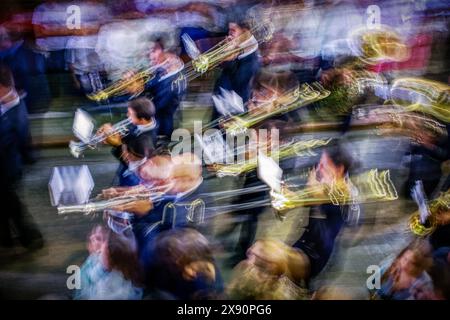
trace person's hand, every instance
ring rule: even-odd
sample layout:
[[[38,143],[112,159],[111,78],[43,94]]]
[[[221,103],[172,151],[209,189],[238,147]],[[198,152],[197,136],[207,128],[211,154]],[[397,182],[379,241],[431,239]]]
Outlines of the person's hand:
[[[307,188],[315,191],[311,194],[313,194],[313,197],[324,198],[325,198],[325,189],[323,183],[320,182],[317,177],[317,170],[314,169],[310,171],[307,182]]]
[[[136,75],[137,74],[133,71],[127,71],[123,76],[123,81],[124,81],[130,82],[127,87],[126,89],[130,95],[135,95],[139,94],[144,91],[144,88],[145,84],[142,79],[136,79],[136,80],[131,82],[131,81]]]
[[[153,204],[150,199],[145,199],[141,200],[138,200],[114,207],[113,209],[118,211],[127,212],[133,213],[139,216],[143,216],[147,214],[152,208],[153,210]]]
[[[442,211],[438,213],[436,217],[437,221],[437,224],[440,225],[445,225],[450,224],[450,210],[445,210],[447,211]]]
[[[100,195],[101,198],[105,199],[109,199],[117,197],[123,194],[124,190],[121,190],[124,188],[120,188],[112,187],[111,188],[103,189]]]
[[[214,164],[207,164],[206,167],[207,171],[210,172],[216,172],[218,171],[220,167],[217,163],[212,163]]]
[[[116,147],[121,145],[122,144],[122,140],[119,134],[117,133],[111,135],[110,133],[113,131],[113,127],[110,123],[106,123],[101,126],[97,132],[97,134],[104,134],[109,136],[102,142],[105,144]]]

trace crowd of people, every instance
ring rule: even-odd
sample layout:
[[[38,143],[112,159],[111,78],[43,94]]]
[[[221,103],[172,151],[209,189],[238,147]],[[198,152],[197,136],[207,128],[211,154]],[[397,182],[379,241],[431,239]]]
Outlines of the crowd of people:
[[[450,159],[449,19],[449,3],[434,0],[412,1],[245,0],[198,1],[178,0],[155,1],[45,0],[31,8],[5,11],[0,28],[0,193],[7,210],[0,215],[1,245],[12,246],[14,230],[24,248],[41,248],[44,244],[43,237],[24,205],[17,187],[24,166],[37,161],[29,126],[29,114],[46,114],[56,96],[64,95],[60,79],[70,79],[70,90],[93,108],[123,103],[126,110],[126,130],[120,131],[111,123],[102,124],[95,134],[111,151],[118,164],[115,184],[101,191],[101,201],[112,204],[103,212],[103,220],[88,234],[88,256],[81,269],[81,286],[72,299],[352,299],[352,294],[331,286],[315,288],[310,284],[326,270],[342,230],[349,225],[362,225],[375,207],[366,204],[417,200],[416,210],[404,213],[405,218],[417,211],[419,225],[407,224],[410,244],[400,252],[386,252],[379,287],[367,291],[366,299],[448,299],[450,295],[450,241],[449,164]],[[185,101],[204,102],[206,97],[211,122],[203,123],[201,134],[215,129],[220,158],[209,157],[217,146],[202,139],[202,150],[179,148],[178,131]],[[289,210],[305,213],[306,225],[292,228],[293,241],[256,237],[261,215],[269,210],[282,220]],[[211,191],[210,180],[229,176],[239,188]],[[242,145],[228,144],[230,138],[244,137]],[[226,147],[233,152],[230,163],[223,158]],[[422,202],[410,192],[419,185]],[[224,267],[234,269],[229,277],[224,275]],[[218,259],[218,251],[227,259]]]

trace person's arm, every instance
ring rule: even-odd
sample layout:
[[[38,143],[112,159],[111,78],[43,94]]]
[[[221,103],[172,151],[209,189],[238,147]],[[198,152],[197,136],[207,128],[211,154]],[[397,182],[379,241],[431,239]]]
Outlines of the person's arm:
[[[148,215],[149,211],[153,209],[153,203],[150,198],[146,199],[138,200],[115,207],[112,209],[124,212],[128,212],[136,214],[138,216],[143,216]]]

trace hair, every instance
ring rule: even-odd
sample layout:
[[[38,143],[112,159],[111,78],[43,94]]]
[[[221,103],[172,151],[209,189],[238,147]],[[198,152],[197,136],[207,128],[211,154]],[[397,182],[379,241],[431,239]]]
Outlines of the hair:
[[[161,234],[155,241],[155,253],[157,253],[158,259],[161,262],[168,265],[170,264],[181,270],[185,266],[191,263],[201,261],[207,261],[212,262],[214,261],[211,249],[210,248],[208,240],[200,233],[197,230],[189,228],[178,229],[170,230]]]
[[[150,38],[150,46],[153,48],[158,47],[156,48],[160,48],[163,52],[165,49],[165,42],[168,41],[163,38],[164,37],[159,37],[157,38]]]
[[[146,272],[148,276],[147,279],[148,285],[153,286],[163,291],[174,293],[181,284],[187,281],[183,276],[184,268],[192,263],[202,261],[214,264],[214,258],[208,240],[200,233],[196,230],[191,228],[180,228],[165,231],[160,234],[154,239],[152,244],[148,249],[151,257],[150,266],[148,266]]]
[[[137,118],[141,119],[150,120],[155,116],[155,107],[152,101],[146,98],[142,97],[133,100],[129,102],[128,107],[132,109],[136,114]]]
[[[329,156],[333,163],[337,166],[343,166],[345,174],[351,170],[354,170],[358,168],[359,164],[339,142],[338,140],[334,140],[322,149],[322,154],[325,153]]]
[[[413,253],[415,270],[413,276],[418,276],[425,271],[429,271],[431,267],[433,262],[431,252],[431,245],[427,241],[423,239],[418,238],[414,240],[398,254],[394,261],[381,278],[382,282],[386,281],[389,276],[391,276],[396,267],[399,260],[407,251],[411,251]]]
[[[251,26],[249,17],[247,16],[247,12],[241,8],[236,7],[238,8],[233,8],[227,12],[227,24],[232,23],[236,24],[241,28],[249,30],[251,30]]]
[[[9,67],[2,63],[0,63],[0,85],[4,87],[12,87],[14,86],[14,82],[13,77],[11,71]]]
[[[109,266],[111,270],[116,270],[122,273],[125,279],[129,280],[136,286],[143,286],[143,275],[141,266],[138,258],[137,245],[134,237],[117,234],[111,230],[107,228],[107,251]]]
[[[292,282],[287,276],[275,276],[253,265],[246,260],[241,262],[234,268],[229,282],[226,291],[228,298],[234,300],[302,300],[309,298],[306,290]]]

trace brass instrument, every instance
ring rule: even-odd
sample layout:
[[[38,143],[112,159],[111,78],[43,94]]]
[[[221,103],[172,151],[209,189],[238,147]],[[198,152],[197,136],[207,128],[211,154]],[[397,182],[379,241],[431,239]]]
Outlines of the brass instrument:
[[[254,35],[263,41],[268,41],[272,36],[273,29],[269,23],[264,24],[260,24],[251,29],[250,33],[245,33],[236,39],[231,40],[225,39],[211,49],[200,55],[185,66],[183,71],[179,78],[175,80],[171,86],[184,87],[186,82],[192,80],[217,66],[230,56],[243,52],[250,47],[256,45],[253,43],[248,46],[241,46],[235,47],[238,42],[250,35]],[[128,88],[132,86],[138,86],[142,90],[133,93],[134,97],[141,94],[145,84],[150,81],[155,77],[156,70],[162,66],[158,65],[140,71],[128,78],[116,82],[104,89],[87,95],[89,99],[99,102],[114,96],[124,95],[128,93]]]
[[[409,227],[412,232],[416,235],[420,237],[426,237],[434,232],[438,225],[438,221],[437,216],[443,212],[450,210],[450,189],[445,192],[441,193],[439,197],[435,199],[430,201],[428,205],[430,214],[427,219],[424,223],[422,223],[419,211],[415,212],[410,218],[408,222]]]
[[[407,111],[417,111],[429,114],[442,121],[446,122],[450,122],[450,87],[446,84],[429,80],[417,78],[398,78],[392,85],[390,92],[392,101],[397,105],[405,107]]]
[[[159,187],[157,188],[151,188],[141,185],[129,189],[129,191],[123,192],[116,196],[111,198],[100,195],[93,199],[88,203],[77,205],[58,206],[57,211],[59,215],[75,213],[83,213],[87,215],[109,209],[113,209],[119,206],[122,206],[140,200],[149,200],[153,202],[159,201],[166,192]]]
[[[249,128],[258,124],[267,119],[280,114],[289,112],[301,107],[323,99],[329,96],[330,92],[322,87],[318,82],[308,85],[310,84],[304,84],[282,95],[273,101],[268,102],[258,106],[258,109],[254,111],[248,111],[223,121],[222,125],[228,134],[236,135],[244,132]]]
[[[146,83],[152,80],[155,76],[156,67],[151,67],[135,73],[130,77],[126,79],[120,80],[112,84],[104,89],[97,91],[87,95],[88,98],[94,101],[98,102],[106,100],[114,96],[119,96],[124,95],[128,93],[128,88],[134,85],[138,85],[143,88]],[[138,96],[143,91],[134,93],[134,96]]]
[[[367,64],[376,64],[383,61],[404,61],[408,59],[410,53],[408,47],[397,33],[391,28],[387,26],[381,26],[378,28],[370,29],[364,28],[356,30],[351,34],[349,44],[352,51],[363,62]]]
[[[259,43],[268,41],[272,38],[274,30],[272,23],[269,21],[257,22],[259,23],[254,22],[250,30],[233,39],[226,38],[208,50],[193,58],[186,66],[181,81],[190,81],[200,76],[216,67],[229,58],[243,53],[247,50],[255,46]],[[245,41],[252,39],[252,35],[256,41],[251,41],[246,45]]]
[[[59,215],[75,213],[83,213],[87,215],[97,212],[102,212],[103,210],[110,209],[136,201],[141,200],[148,199],[148,195],[138,195],[117,197],[117,198],[99,201],[91,202],[84,204],[78,205],[58,206],[57,211]]]
[[[69,147],[72,155],[76,158],[78,158],[83,154],[85,150],[90,149],[95,149],[98,145],[100,143],[104,141],[109,137],[118,134],[122,137],[129,133],[129,127],[132,123],[130,119],[128,118],[115,124],[109,132],[105,133],[98,133],[93,136],[86,142],[82,142],[70,141]]]
[[[240,45],[244,42],[243,40],[252,36],[260,40],[256,42],[262,42],[269,41],[272,37],[273,29],[270,23],[263,24],[260,24],[235,39],[230,40],[226,38],[212,48],[201,54],[197,58],[192,60],[192,65],[195,71],[202,74],[218,65],[231,56],[243,54],[248,49],[256,45],[258,43],[250,43],[247,45]]]
[[[332,185],[322,184],[307,187],[297,192],[289,190],[284,186],[280,192],[271,191],[272,203],[272,207],[278,211],[286,211],[297,207],[304,206],[318,205],[328,203],[335,205],[341,205],[350,204],[354,202],[391,201],[398,198],[396,190],[390,178],[389,170],[384,170],[380,172],[374,169],[357,176],[350,181],[342,180],[334,182]],[[358,187],[358,196],[352,194],[351,190],[352,184]]]
[[[277,150],[273,152],[269,152],[268,156],[269,156],[275,159],[283,159],[288,158],[292,156],[301,156],[305,154],[312,154],[312,149],[322,147],[328,145],[332,139],[328,139],[324,140],[320,139],[313,139],[304,141],[290,142],[282,146]],[[256,169],[258,165],[258,162],[256,157],[248,160],[241,163],[233,164],[214,164],[214,170],[216,173],[217,177],[221,178],[227,176],[237,176],[242,174]]]

